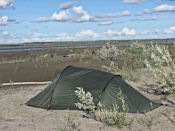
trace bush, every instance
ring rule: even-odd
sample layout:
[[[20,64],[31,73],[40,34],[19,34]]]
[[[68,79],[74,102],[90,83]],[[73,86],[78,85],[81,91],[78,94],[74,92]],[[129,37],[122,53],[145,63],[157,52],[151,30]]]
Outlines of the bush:
[[[174,95],[175,91],[175,63],[171,55],[167,46],[159,45],[152,45],[152,48],[150,48],[150,55],[151,53],[150,59],[145,59],[144,63],[153,74],[159,84],[163,89],[163,93],[169,93],[169,94],[173,93]]]
[[[80,100],[80,102],[75,103],[75,106],[79,108],[80,109],[82,109],[86,111],[90,111],[92,113],[96,112],[95,111],[95,106],[93,100],[93,98],[90,92],[85,93],[85,92],[82,88],[78,87],[77,88],[76,92],[75,90],[75,94]]]
[[[139,44],[136,42],[132,44],[128,47],[130,48],[127,48],[127,52],[131,54],[138,55],[138,54],[141,55],[139,54],[144,54],[145,46],[146,45],[140,44]],[[142,55],[142,56],[143,56],[144,55]]]
[[[145,58],[147,58],[149,54],[148,54],[146,50],[146,46],[142,44],[141,44],[136,43],[132,44],[124,50],[123,57],[124,61],[126,61],[126,59],[132,63],[130,66],[131,66],[136,69],[136,68],[140,68],[144,67],[144,62]]]
[[[80,102],[75,103],[76,107],[80,108],[78,109],[84,109],[82,110],[88,111],[88,112],[91,116],[97,120],[99,120],[105,123],[110,126],[111,125],[115,125],[119,128],[121,128],[125,125],[127,125],[126,114],[128,111],[128,107],[126,103],[125,102],[124,97],[120,88],[118,95],[117,93],[117,97],[120,101],[122,105],[121,109],[116,103],[111,106],[113,107],[107,108],[102,104],[99,102],[97,105],[97,109],[94,108],[96,108],[94,102],[93,103],[93,98],[90,92],[88,92],[86,93],[82,88],[78,87],[77,88],[76,92],[75,90],[75,95],[79,98]]]
[[[102,60],[112,60],[117,59],[118,55],[119,57],[120,51],[115,45],[111,45],[107,43],[107,44],[98,50],[97,51],[97,57],[101,59]]]
[[[84,49],[83,52],[79,53],[75,55],[76,57],[81,59],[86,58],[92,57],[92,51],[88,49]]]
[[[119,69],[117,64],[115,64],[112,60],[109,65],[110,66],[102,66],[103,69],[109,72],[113,72],[112,73],[121,75],[123,79],[131,81],[135,81],[139,79],[140,77],[140,73],[138,71],[134,70],[130,67],[128,65],[124,64],[121,69]]]

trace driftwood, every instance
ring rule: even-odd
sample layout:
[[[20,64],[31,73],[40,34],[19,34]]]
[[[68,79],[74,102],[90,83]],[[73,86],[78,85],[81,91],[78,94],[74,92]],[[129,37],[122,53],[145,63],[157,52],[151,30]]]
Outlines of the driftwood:
[[[4,83],[0,84],[2,86],[14,86],[27,85],[41,85],[50,84],[51,82],[52,81],[47,81],[45,82],[16,82]]]

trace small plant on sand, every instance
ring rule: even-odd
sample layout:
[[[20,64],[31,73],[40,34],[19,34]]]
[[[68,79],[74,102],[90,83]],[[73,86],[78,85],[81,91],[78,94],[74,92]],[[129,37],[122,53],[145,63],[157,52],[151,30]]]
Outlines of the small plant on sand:
[[[117,64],[115,64],[112,60],[108,66],[103,65],[102,68],[107,71],[110,72],[115,73],[119,73],[120,69],[119,69]]]
[[[77,123],[70,113],[70,112],[66,114],[65,119],[66,122],[65,125],[64,125],[60,127],[58,127],[58,130],[61,131],[77,131],[78,130],[79,131],[80,130],[79,127],[81,123]]]
[[[130,67],[125,64],[123,65],[121,69],[119,69],[117,64],[112,61],[111,61],[109,65],[110,66],[102,66],[103,69],[109,72],[111,72],[115,74],[119,74],[126,80],[131,81],[135,81],[139,79],[140,75],[141,74],[137,71],[130,68],[132,67]]]
[[[87,56],[88,56],[92,55],[92,51],[88,49],[85,49],[82,53],[82,55]]]
[[[14,83],[11,79],[10,82],[11,88],[14,88]]]
[[[124,97],[120,88],[118,95],[117,93],[117,97],[122,106],[120,108],[116,103],[114,104],[110,107],[106,107],[102,104],[100,102],[96,105],[98,106],[96,108],[95,105],[93,101],[93,98],[90,92],[87,92],[87,93],[82,89],[84,88],[77,87],[77,90],[75,91],[75,95],[79,98],[80,102],[75,103],[76,107],[80,108],[78,109],[83,109],[83,110],[88,112],[91,116],[92,117],[95,119],[103,122],[110,126],[114,126],[115,124],[118,128],[122,128],[122,127],[127,125],[128,123],[126,119],[126,114],[128,111],[128,107],[124,99]]]
[[[154,46],[152,45],[151,51],[152,50],[151,54],[151,58],[149,60],[147,59],[145,60],[145,64],[147,67],[153,74],[159,84],[162,88],[163,93],[167,93],[172,94],[170,93],[174,94],[175,92],[175,62],[172,57],[169,51],[167,46],[159,45],[160,46],[156,45]]]
[[[135,55],[144,53],[145,47],[145,45],[141,44],[139,44],[136,42],[132,44],[128,47],[130,48],[127,48],[127,52],[129,52],[131,54],[135,54]]]
[[[80,59],[92,57],[92,51],[89,49],[84,49],[83,52],[76,54],[75,57],[80,58]]]
[[[111,45],[107,43],[107,44],[103,46],[103,47],[98,50],[97,51],[97,58],[100,58],[102,60],[112,60],[117,59],[118,55],[119,57],[120,51],[115,45]]]
[[[144,66],[144,62],[145,58],[149,57],[148,56],[146,52],[146,46],[142,44],[138,44],[137,42],[130,45],[130,46],[125,49],[124,48],[123,58],[125,62],[127,58],[127,61],[130,61],[131,66],[136,69],[137,68],[142,68]]]
[[[151,128],[154,123],[155,117],[156,116],[144,114],[144,116],[143,116],[136,121],[139,123],[139,124],[147,126],[149,128]]]
[[[80,102],[75,103],[75,106],[79,108],[80,109],[84,109],[82,110],[88,111],[92,113],[95,113],[95,105],[93,101],[93,98],[90,92],[87,92],[87,93],[82,89],[84,88],[77,87],[77,90],[75,91],[75,95],[79,98]]]

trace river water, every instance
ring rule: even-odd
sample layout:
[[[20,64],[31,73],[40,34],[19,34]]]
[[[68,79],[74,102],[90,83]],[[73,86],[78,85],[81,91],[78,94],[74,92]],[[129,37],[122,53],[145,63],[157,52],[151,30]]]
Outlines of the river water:
[[[94,44],[90,43],[88,44],[82,43],[84,44],[73,44],[57,45],[32,45],[28,46],[28,45],[10,46],[0,46],[0,53],[9,52],[13,52],[30,51],[41,50],[54,49],[58,49],[75,48],[79,48],[96,47],[100,47],[106,44],[101,43],[103,44],[101,44],[97,43],[99,44],[92,43]],[[175,43],[175,39],[165,39],[161,40],[153,40],[139,41],[136,43],[141,44],[168,44]],[[112,43],[112,44],[120,46],[125,46],[129,45],[133,43],[133,41],[129,42],[120,42]]]

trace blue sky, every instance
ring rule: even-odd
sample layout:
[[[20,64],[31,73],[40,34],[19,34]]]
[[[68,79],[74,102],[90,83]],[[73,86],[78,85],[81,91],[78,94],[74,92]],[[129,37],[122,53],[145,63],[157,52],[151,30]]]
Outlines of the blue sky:
[[[77,0],[73,1],[67,0],[0,0],[0,43],[9,44],[13,43],[36,42],[59,41],[68,41],[91,40],[100,40],[113,39],[117,40],[122,39],[136,39],[159,38],[174,38],[175,34],[175,0],[91,0]]]

